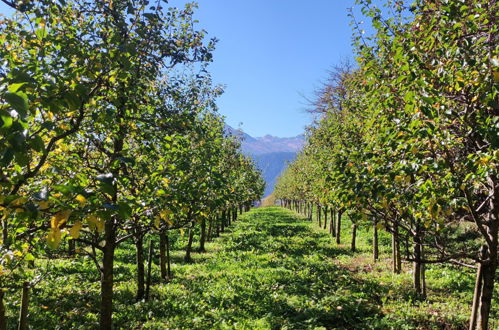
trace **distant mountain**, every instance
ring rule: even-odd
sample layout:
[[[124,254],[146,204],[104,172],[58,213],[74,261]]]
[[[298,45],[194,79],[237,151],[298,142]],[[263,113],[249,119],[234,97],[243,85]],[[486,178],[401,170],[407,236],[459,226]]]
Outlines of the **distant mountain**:
[[[227,125],[226,131],[231,134],[241,137],[242,141],[242,152],[253,158],[255,162],[262,172],[266,183],[264,198],[272,193],[277,178],[282,172],[289,162],[294,161],[298,152],[302,150],[305,140],[304,135],[299,135],[295,137],[283,138],[267,135],[263,137],[253,137],[245,133],[241,130],[237,130]]]

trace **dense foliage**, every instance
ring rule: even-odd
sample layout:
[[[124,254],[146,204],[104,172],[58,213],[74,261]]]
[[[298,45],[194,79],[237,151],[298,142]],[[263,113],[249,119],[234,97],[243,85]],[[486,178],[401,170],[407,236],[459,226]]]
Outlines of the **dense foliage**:
[[[414,263],[414,287],[421,299],[426,296],[425,265],[432,263],[448,263],[477,268],[477,280],[469,328],[487,328],[498,261],[499,198],[498,164],[499,160],[499,110],[498,89],[499,75],[497,2],[488,0],[415,1],[409,8],[402,1],[390,2],[385,6],[392,15],[388,17],[368,0],[360,1],[365,15],[369,17],[376,33],[367,37],[360,28],[360,23],[352,16],[353,25],[357,28],[354,39],[358,52],[358,69],[343,70],[323,92],[317,104],[322,115],[309,130],[307,147],[281,177],[274,193],[285,204],[310,213],[311,203],[327,214],[327,208],[333,209],[332,218],[339,223],[345,211],[356,227],[362,224],[373,226],[375,234],[381,227],[392,234],[394,271],[400,272],[400,243],[406,248],[404,259]],[[331,232],[339,238],[341,234],[331,226]],[[355,229],[351,248],[355,249]],[[375,259],[378,248],[374,245]]]
[[[163,277],[169,277],[168,230],[188,227],[190,235],[186,258],[190,260],[193,232],[200,226],[201,251],[205,241],[236,217],[238,210],[247,209],[263,194],[264,184],[252,161],[240,153],[238,140],[225,133],[223,120],[216,112],[215,99],[222,91],[212,85],[206,66],[211,60],[215,40],[205,40],[205,32],[196,30],[192,15],[195,7],[191,3],[180,9],[163,7],[167,1],[128,0],[100,1],[3,1],[18,11],[14,17],[0,19],[0,212],[2,227],[0,242],[0,328],[5,325],[3,303],[4,289],[16,290],[24,280],[32,287],[48,275],[37,271],[37,264],[44,259],[65,254],[61,248],[67,246],[67,253],[74,258],[88,258],[94,262],[101,279],[100,328],[109,330],[112,324],[113,268],[116,248],[122,243],[133,239],[137,253],[137,300],[144,298],[144,238],[153,235],[160,235],[160,252]]]

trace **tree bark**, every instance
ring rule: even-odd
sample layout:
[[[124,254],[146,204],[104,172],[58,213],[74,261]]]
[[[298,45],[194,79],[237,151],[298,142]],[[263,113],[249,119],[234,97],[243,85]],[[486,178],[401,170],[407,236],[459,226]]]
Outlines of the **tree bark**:
[[[3,248],[4,246],[7,250],[9,248],[10,244],[8,233],[8,220],[6,217],[2,222],[2,240]]]
[[[330,213],[330,234],[334,237],[336,236],[335,217],[335,212],[333,208],[331,208]]]
[[[68,242],[68,256],[74,256],[76,252],[76,241],[73,239],[69,239]]]
[[[101,274],[101,292],[100,315],[100,329],[103,330],[112,329],[112,320],[113,298],[113,286],[114,282],[113,275],[115,244],[115,237],[116,235],[114,225],[114,219],[111,219],[105,222],[105,244],[103,248],[103,252]]]
[[[192,262],[191,254],[193,238],[194,234],[194,223],[192,223],[189,228],[188,238],[188,242],[186,248],[186,253],[184,257],[184,261],[189,263]]]
[[[144,298],[145,288],[145,276],[144,261],[143,240],[143,236],[140,232],[135,239],[136,253],[137,275],[136,273],[137,279],[137,286],[136,301],[140,301]]]
[[[220,228],[221,226],[220,231],[223,233],[225,230],[225,226],[226,216],[228,211],[224,210],[222,213],[222,217],[220,223]]]
[[[480,297],[482,290],[482,280],[483,264],[479,263],[478,265],[475,285],[473,299],[472,309],[471,313],[470,320],[469,330],[473,330],[476,329],[478,314],[479,307],[480,303]],[[481,260],[484,260],[486,255],[486,248],[487,247],[483,246],[481,252]]]
[[[323,229],[327,229],[328,215],[328,208],[327,205],[324,209],[324,224]]]
[[[151,239],[149,242],[148,260],[147,271],[147,279],[145,295],[145,300],[148,301],[150,296],[151,278],[152,261],[153,255],[153,243]]]
[[[29,282],[25,282],[23,283],[22,294],[20,312],[19,316],[18,325],[18,330],[26,330],[28,326],[28,321],[27,316],[28,316],[29,294]]]
[[[160,240],[159,241],[160,264],[160,268],[161,278],[166,280],[168,276],[166,266],[167,261],[166,260],[166,236],[164,232],[165,231],[161,231],[159,235]]]
[[[480,299],[480,305],[478,319],[478,329],[488,329],[489,318],[495,281],[495,275],[497,267],[497,240],[495,246],[491,252],[490,247],[487,248],[487,259],[482,262],[482,283]]]
[[[337,215],[336,238],[336,242],[337,244],[341,244],[341,226],[342,212],[343,214],[342,210],[338,210]]]
[[[211,242],[213,238],[213,217],[210,217],[209,221],[208,222],[207,239],[208,242]]]
[[[0,330],[6,330],[6,312],[3,297],[4,299],[4,292],[2,288],[0,288]]]
[[[201,222],[201,227],[200,240],[199,244],[200,243],[198,251],[201,252],[206,252],[205,246],[206,236],[206,221],[205,217],[202,217]]]
[[[169,235],[168,230],[165,234],[166,251],[167,269],[167,279],[170,280],[172,279],[171,265],[170,250],[170,246]]]
[[[322,226],[321,212],[321,208],[318,204],[317,207],[317,217],[320,229]]]
[[[398,227],[399,226],[395,223],[393,224],[392,245],[392,264],[393,272],[397,274],[401,273],[401,264],[400,245]]]
[[[352,233],[351,250],[352,252],[356,252],[356,240],[357,228],[357,224],[354,223],[352,226]]]

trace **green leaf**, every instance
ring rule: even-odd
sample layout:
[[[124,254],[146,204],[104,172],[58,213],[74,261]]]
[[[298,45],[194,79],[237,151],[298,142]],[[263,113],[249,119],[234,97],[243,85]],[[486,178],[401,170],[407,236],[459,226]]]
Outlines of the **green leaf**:
[[[8,86],[8,91],[11,93],[16,93],[20,88],[26,84],[26,82],[22,82],[20,83],[15,83]]]
[[[26,116],[28,109],[28,98],[26,94],[21,92],[11,93],[10,92],[5,94],[4,98],[22,117]]]
[[[11,127],[13,122],[13,118],[11,116],[2,113],[1,115],[0,113],[0,118],[1,118],[3,123],[1,127],[3,128],[7,128]]]

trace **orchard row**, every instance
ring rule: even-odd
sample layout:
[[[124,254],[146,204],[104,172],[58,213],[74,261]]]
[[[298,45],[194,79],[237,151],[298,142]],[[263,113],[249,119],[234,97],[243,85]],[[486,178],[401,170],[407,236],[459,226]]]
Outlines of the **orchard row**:
[[[313,108],[318,118],[309,131],[305,149],[279,179],[274,195],[284,203],[308,214],[313,206],[322,211],[333,210],[333,224],[346,214],[353,222],[355,227],[365,225],[388,231],[393,237],[393,260],[395,272],[401,272],[401,258],[414,264],[414,289],[422,300],[426,296],[425,265],[429,263],[451,264],[477,269],[477,279],[469,329],[487,329],[498,263],[499,195],[498,165],[499,159],[499,108],[498,89],[499,75],[497,2],[493,0],[475,0],[417,1],[409,6],[402,1],[389,2],[384,10],[391,13],[389,17],[367,0],[359,1],[375,32],[371,37],[361,29],[361,23],[352,15],[358,68],[346,65],[336,68],[319,94]],[[332,226],[331,233],[340,236],[339,226]],[[377,257],[377,244],[374,236],[373,257]],[[401,256],[401,243],[408,250]]]
[[[31,284],[43,279],[42,274],[24,271],[64,244],[74,258],[91,257],[101,275],[100,328],[112,329],[113,267],[115,250],[124,241],[133,240],[137,248],[138,274],[138,299],[144,296],[143,242],[146,235],[161,235],[162,274],[165,278],[165,247],[169,229],[189,228],[189,242],[186,259],[189,260],[194,226],[200,226],[202,249],[208,233],[219,231],[243,208],[247,208],[262,195],[264,184],[252,161],[240,153],[238,140],[226,134],[223,120],[216,112],[215,99],[222,90],[212,85],[206,66],[210,62],[215,40],[206,40],[204,31],[195,30],[192,4],[181,9],[161,7],[167,2],[158,1],[151,5],[147,0],[84,1],[2,1],[17,10],[14,17],[0,18],[0,211],[2,234],[0,239],[0,328],[5,329],[4,288],[11,288],[21,281]]]

